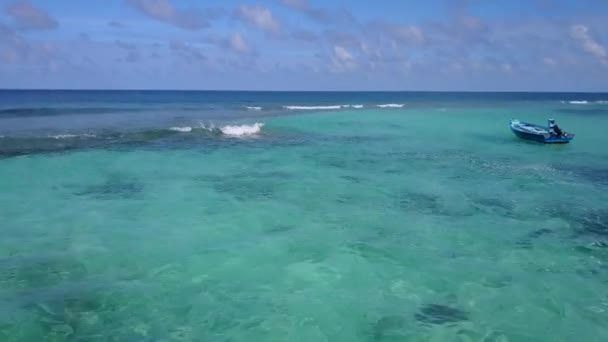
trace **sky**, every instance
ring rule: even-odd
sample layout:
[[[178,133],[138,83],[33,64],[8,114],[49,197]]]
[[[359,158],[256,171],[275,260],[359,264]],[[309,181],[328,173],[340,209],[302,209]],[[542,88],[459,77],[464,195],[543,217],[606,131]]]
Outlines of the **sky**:
[[[608,0],[257,0],[0,0],[0,88],[73,89],[135,89],[300,90],[419,90],[442,91],[608,91]]]

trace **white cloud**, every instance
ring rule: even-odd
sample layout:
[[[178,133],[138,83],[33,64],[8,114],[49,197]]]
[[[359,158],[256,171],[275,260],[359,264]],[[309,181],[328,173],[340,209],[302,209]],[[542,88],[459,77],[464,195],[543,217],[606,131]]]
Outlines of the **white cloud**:
[[[348,62],[353,60],[354,59],[351,53],[346,49],[340,46],[335,46],[334,49],[334,54],[337,59],[341,62]]]
[[[425,39],[423,32],[419,27],[413,26],[399,26],[394,28],[394,34],[397,39],[410,43],[419,44],[424,43]]]
[[[17,52],[13,48],[9,47],[4,47],[1,51],[0,56],[0,60],[8,64],[13,64],[18,62],[19,56]]]
[[[251,49],[249,45],[242,36],[238,33],[235,33],[231,36],[230,41],[230,46],[235,52],[247,54],[251,51]]]
[[[482,30],[486,27],[485,26],[481,19],[477,17],[469,15],[462,15],[464,16],[460,16],[457,20],[460,25],[466,29],[472,31],[477,31]]]
[[[49,42],[29,41],[17,33],[4,28],[0,24],[0,61],[10,64],[46,65],[50,61],[56,60],[59,56],[59,51],[56,44]]]
[[[453,71],[455,71],[459,72],[464,70],[465,68],[465,67],[461,62],[457,61],[451,63],[450,64],[449,68]]]
[[[165,21],[171,21],[177,16],[177,12],[172,3],[168,0],[129,0],[129,3],[139,9],[146,14],[154,18]]]
[[[177,9],[170,0],[127,0],[127,3],[147,16],[156,20],[170,24],[183,29],[192,30],[196,30],[208,27],[209,25],[204,14],[199,11],[193,10],[187,10]],[[210,16],[212,13],[208,13]]]
[[[195,63],[206,62],[207,58],[199,49],[199,48],[193,45],[186,42],[173,40],[169,44],[171,51],[185,60],[190,63]]]
[[[214,34],[210,35],[207,39],[208,43],[227,51],[242,55],[246,57],[255,57],[257,54],[255,50],[255,46],[249,43],[246,38],[240,33],[237,32],[227,37]]]
[[[500,69],[504,72],[509,74],[513,72],[513,66],[509,63],[503,63],[500,65]]]
[[[320,23],[331,25],[342,24],[346,24],[351,25],[356,23],[356,20],[349,9],[342,8],[334,9],[322,7],[314,7],[306,0],[281,0],[281,3],[305,15],[309,18]]]
[[[22,29],[37,30],[51,30],[57,28],[58,24],[56,20],[50,16],[47,12],[34,6],[28,0],[19,0],[21,1],[16,1],[10,4],[6,7],[6,13],[16,21],[18,27]]]
[[[306,9],[310,7],[310,6],[307,0],[281,0],[282,3],[289,7],[296,9]]]
[[[330,71],[336,73],[340,73],[357,69],[358,66],[352,53],[345,48],[341,46],[334,46],[333,51],[331,58],[331,64],[328,66]]]
[[[273,33],[279,33],[281,26],[278,20],[275,18],[270,10],[266,8],[258,6],[248,6],[244,5],[239,8],[237,15],[244,21],[250,25],[266,32]]]
[[[543,57],[543,63],[547,66],[556,66],[557,64],[557,62],[553,59],[549,57],[545,57],[544,59]]]
[[[370,23],[366,29],[369,33],[378,35],[380,37],[387,39],[387,43],[398,47],[399,43],[410,45],[419,45],[424,44],[427,40],[424,30],[421,27],[412,25],[402,25],[378,21]]]
[[[608,54],[605,47],[595,41],[591,35],[588,27],[584,25],[573,25],[570,29],[570,34],[573,39],[580,43],[584,50],[600,60],[604,64],[608,62]]]

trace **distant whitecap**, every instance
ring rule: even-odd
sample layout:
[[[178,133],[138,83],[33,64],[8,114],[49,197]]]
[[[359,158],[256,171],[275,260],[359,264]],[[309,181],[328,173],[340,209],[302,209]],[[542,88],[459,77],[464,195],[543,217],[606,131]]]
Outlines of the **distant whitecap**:
[[[91,138],[96,137],[95,135],[91,134],[61,134],[57,135],[50,135],[49,138],[58,139],[67,139],[86,138]]]
[[[382,104],[376,106],[379,108],[403,108],[404,106],[404,104],[397,104],[394,103],[390,104]]]
[[[342,108],[342,106],[340,105],[331,105],[327,106],[283,106],[284,109],[291,110],[337,110]]]

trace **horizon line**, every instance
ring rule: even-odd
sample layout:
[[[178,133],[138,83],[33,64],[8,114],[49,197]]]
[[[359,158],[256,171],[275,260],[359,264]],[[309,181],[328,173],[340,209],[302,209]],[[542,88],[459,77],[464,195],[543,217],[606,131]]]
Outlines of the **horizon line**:
[[[78,89],[72,88],[0,88],[0,91],[82,91],[98,91],[151,92],[263,92],[286,93],[300,92],[301,93],[515,93],[533,93],[550,94],[554,93],[593,94],[608,94],[608,90],[604,91],[576,91],[554,90],[488,90],[268,90],[234,89],[131,89],[127,88],[121,89],[85,88]]]

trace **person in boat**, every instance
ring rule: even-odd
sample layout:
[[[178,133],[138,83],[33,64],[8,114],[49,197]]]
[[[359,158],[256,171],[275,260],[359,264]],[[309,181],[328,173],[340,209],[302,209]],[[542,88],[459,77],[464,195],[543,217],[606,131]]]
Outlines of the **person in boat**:
[[[553,119],[548,119],[549,123],[550,133],[553,135],[560,137],[563,135],[563,132],[555,122],[555,120]]]

